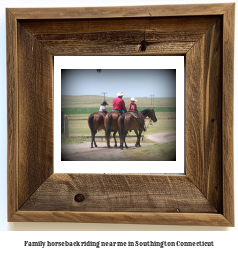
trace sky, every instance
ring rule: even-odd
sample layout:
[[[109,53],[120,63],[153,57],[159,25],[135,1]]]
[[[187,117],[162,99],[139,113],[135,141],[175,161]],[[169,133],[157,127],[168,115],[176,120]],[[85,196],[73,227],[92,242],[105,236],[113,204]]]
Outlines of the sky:
[[[176,69],[156,69],[150,70],[146,69],[124,70],[121,69],[115,70],[102,69],[100,73],[95,69],[91,70],[73,69],[63,69],[61,72],[61,95],[96,95],[103,96],[105,92],[105,97],[116,97],[118,92],[123,92],[126,97],[151,97],[152,94],[155,97],[176,97]]]

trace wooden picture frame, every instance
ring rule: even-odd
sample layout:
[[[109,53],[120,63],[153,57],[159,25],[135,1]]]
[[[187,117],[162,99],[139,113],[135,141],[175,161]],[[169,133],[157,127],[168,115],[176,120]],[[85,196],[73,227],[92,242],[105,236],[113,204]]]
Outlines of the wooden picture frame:
[[[186,5],[79,8],[14,8],[6,9],[7,36],[7,87],[8,109],[8,222],[75,222],[126,223],[176,225],[234,226],[233,144],[233,83],[234,61],[234,28],[235,4]],[[54,174],[53,155],[53,119],[54,115],[53,100],[53,77],[54,55],[130,55],[143,57],[145,55],[184,55],[186,60],[185,137],[185,175],[179,175],[127,174]]]

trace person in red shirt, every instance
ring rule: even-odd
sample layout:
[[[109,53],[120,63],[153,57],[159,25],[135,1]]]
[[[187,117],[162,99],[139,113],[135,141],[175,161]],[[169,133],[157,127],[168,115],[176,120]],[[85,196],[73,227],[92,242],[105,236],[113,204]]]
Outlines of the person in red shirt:
[[[117,95],[119,97],[114,98],[112,104],[113,104],[113,108],[112,111],[119,111],[123,114],[127,112],[125,105],[125,103],[123,99],[121,98],[124,96],[123,92],[121,92],[117,93]]]
[[[131,98],[131,103],[129,105],[129,109],[127,110],[132,111],[138,112],[137,107],[138,106],[134,103],[137,101],[135,98]]]
[[[132,111],[133,111],[138,114],[139,119],[141,119],[140,124],[144,131],[146,130],[144,125],[145,123],[144,119],[141,113],[139,111],[138,113],[137,106],[135,103],[137,100],[135,98],[131,98],[131,103],[129,105],[129,109],[127,110]]]

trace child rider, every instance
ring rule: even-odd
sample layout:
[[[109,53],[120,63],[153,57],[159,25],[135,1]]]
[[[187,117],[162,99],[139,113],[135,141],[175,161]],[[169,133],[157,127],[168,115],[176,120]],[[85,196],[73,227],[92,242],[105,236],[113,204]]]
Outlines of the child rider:
[[[131,98],[131,103],[129,105],[129,109],[127,110],[132,111],[138,112],[137,107],[138,106],[134,103],[137,101],[135,98]]]
[[[104,100],[101,105],[99,110],[100,112],[104,112],[106,114],[109,112],[107,111],[105,106],[108,105],[106,101]]]

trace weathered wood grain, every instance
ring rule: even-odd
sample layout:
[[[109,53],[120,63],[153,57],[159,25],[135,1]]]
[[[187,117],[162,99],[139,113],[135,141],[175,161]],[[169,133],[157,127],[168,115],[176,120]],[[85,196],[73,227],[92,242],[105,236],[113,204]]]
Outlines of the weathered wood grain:
[[[50,20],[46,20],[42,19],[38,20],[21,20],[20,22],[29,32],[35,36],[38,35],[44,36],[65,35],[71,35],[83,33],[89,33],[119,31],[124,31],[133,30],[137,31],[147,29],[150,27],[150,18],[126,18],[120,19],[122,18],[114,19],[107,20],[109,19],[78,19],[54,20],[56,19]]]
[[[7,10],[6,12],[6,16],[7,48],[7,114],[7,128],[8,126],[7,132],[8,146],[7,150],[8,180],[8,219],[9,221],[14,213],[19,209],[18,202],[18,145],[18,102],[18,86],[17,71],[18,67],[17,42],[17,21],[13,15]]]
[[[32,35],[27,32],[24,27],[18,24],[18,65],[19,69],[18,78],[18,99],[17,97],[19,121],[18,132],[18,161],[19,165],[18,170],[18,202],[19,208],[34,192],[53,172],[53,58]]]
[[[92,44],[104,44],[105,46],[112,43],[118,44],[129,43],[139,44],[143,39],[149,43],[159,43],[164,42],[168,43],[175,42],[173,43],[182,42],[196,42],[201,38],[202,34],[200,33],[188,34],[184,33],[180,33],[170,32],[172,33],[164,32],[159,32],[152,30],[145,30],[141,31],[133,30],[128,30],[126,31],[119,31],[103,32],[85,33],[63,34],[65,35],[59,34],[47,34],[35,35],[36,39],[43,43],[47,46],[48,43],[54,42],[59,42],[66,43],[72,41],[75,43],[81,44],[90,42]]]
[[[216,4],[212,5],[190,5],[93,8],[7,9],[7,37],[8,47],[7,51],[8,81],[8,221],[49,221],[131,223],[140,223],[170,225],[211,225],[234,226],[233,167],[233,115],[228,113],[233,112],[233,87],[234,23],[234,4]],[[186,55],[186,63],[186,176],[140,175],[80,175],[76,174],[64,175],[53,174],[53,55]],[[75,202],[74,198],[79,192],[84,195],[84,201],[80,203]],[[141,42],[146,46],[141,50]]]
[[[186,173],[200,190],[201,190],[212,204],[220,211],[222,210],[222,154],[222,103],[221,101],[222,95],[222,25],[221,20],[218,20],[194,46],[186,55],[186,149]]]
[[[222,99],[222,126],[223,130],[222,135],[223,157],[222,156],[223,170],[223,202],[224,204],[223,209],[223,213],[230,222],[234,225],[234,174],[233,147],[233,126],[234,100],[233,96],[234,92],[234,35],[235,13],[235,4],[227,11],[223,17],[223,76]]]
[[[13,216],[12,221],[19,222],[67,222],[90,223],[114,223],[132,224],[173,225],[208,226],[225,226],[227,227],[232,226],[223,215],[219,214],[205,213],[166,213],[144,212],[85,212],[63,211],[19,211]]]
[[[61,37],[71,35],[83,34],[88,33],[110,32],[123,31],[140,31],[151,30],[158,33],[167,34],[185,34],[188,36],[199,35],[203,34],[215,23],[219,16],[215,15],[216,16],[198,17],[172,17],[166,18],[162,17],[138,18],[114,18],[109,20],[107,19],[87,19],[89,20],[81,19],[51,20],[46,20],[42,19],[38,20],[23,20],[19,21],[32,35],[36,36],[38,35],[37,39],[41,40],[41,37],[52,36],[51,39],[55,36],[61,35]]]
[[[50,54],[59,56],[68,55],[128,55],[154,55],[158,54],[165,55],[179,55],[186,54],[196,41],[197,42],[206,31],[215,23],[218,18],[217,16],[210,16],[205,19],[200,17],[191,18],[191,17],[170,18],[168,23],[168,18],[146,18],[124,19],[80,20],[47,20],[21,21],[21,24],[50,52]],[[146,41],[146,52],[141,52],[141,45],[142,41]]]
[[[154,43],[146,47],[146,51],[141,51],[141,43],[136,42],[132,43],[128,43],[120,44],[116,42],[112,44],[93,44],[89,45],[88,43],[82,44],[72,41],[53,41],[41,44],[53,55],[58,56],[97,56],[95,55],[102,56],[107,56],[114,55],[112,56],[129,55],[136,55],[140,56],[147,55],[184,55],[193,46],[193,42],[180,42],[165,43],[167,42],[159,43]]]
[[[194,212],[207,213],[216,213],[216,210],[194,184],[185,176],[141,175],[115,175],[93,174],[54,174],[48,179],[39,188],[27,201],[20,209],[22,211],[64,211],[113,212],[173,212],[190,213]],[[76,202],[74,197],[78,194],[82,194],[85,198],[83,202]]]
[[[162,17],[185,16],[213,15],[221,15],[225,13],[232,5],[232,3],[224,3],[222,4],[202,4],[180,5],[167,5],[135,6],[129,6],[125,7],[121,6],[115,7],[101,7],[93,8],[95,7],[73,8],[11,8],[9,9],[16,18],[20,20],[23,19],[78,19],[76,18],[85,19],[96,19],[109,18],[146,17],[154,17],[158,16]]]

